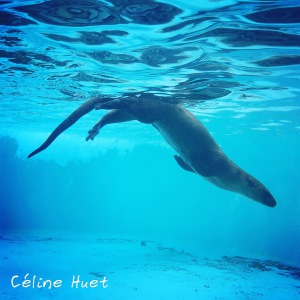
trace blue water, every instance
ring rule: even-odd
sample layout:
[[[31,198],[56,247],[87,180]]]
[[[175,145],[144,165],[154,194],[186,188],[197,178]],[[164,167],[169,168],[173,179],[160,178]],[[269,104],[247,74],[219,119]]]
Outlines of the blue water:
[[[39,234],[55,236],[107,236],[150,241],[205,257],[235,256],[268,259],[296,267],[300,265],[300,190],[299,186],[300,166],[299,150],[300,142],[299,68],[300,60],[300,9],[298,1],[227,1],[207,0],[190,2],[181,0],[147,1],[143,0],[79,1],[15,1],[0,1],[0,215],[0,230],[3,237],[16,233],[20,236]],[[275,208],[266,207],[243,196],[219,189],[195,174],[183,171],[173,159],[174,151],[152,126],[135,122],[113,124],[103,128],[94,141],[85,142],[87,133],[105,112],[94,111],[85,116],[65,132],[45,151],[30,159],[26,156],[41,144],[58,124],[89,98],[98,95],[115,97],[133,95],[182,105],[199,118],[228,156],[244,169],[264,183],[278,201]],[[17,264],[20,269],[35,259],[29,254]],[[122,299],[111,293],[109,299]],[[56,261],[53,253],[47,259]],[[241,295],[236,299],[250,299]],[[15,264],[11,258],[10,269]]]

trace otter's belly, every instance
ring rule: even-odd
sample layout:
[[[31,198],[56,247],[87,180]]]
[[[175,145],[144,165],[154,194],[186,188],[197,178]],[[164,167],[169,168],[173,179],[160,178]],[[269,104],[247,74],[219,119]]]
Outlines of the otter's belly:
[[[195,126],[189,126],[189,124],[180,124],[180,126],[171,125],[164,122],[156,122],[152,124],[160,133],[166,141],[180,156],[187,165],[196,173],[205,177],[214,176],[216,169],[216,164],[219,164],[221,149],[216,144],[210,135],[206,130],[201,127],[200,128],[196,122]]]
[[[187,164],[192,152],[190,146],[190,140],[186,137],[188,136],[184,136],[184,133],[180,132],[173,127],[167,126],[164,123],[160,122],[156,122],[152,124],[160,133],[165,140],[182,158]]]

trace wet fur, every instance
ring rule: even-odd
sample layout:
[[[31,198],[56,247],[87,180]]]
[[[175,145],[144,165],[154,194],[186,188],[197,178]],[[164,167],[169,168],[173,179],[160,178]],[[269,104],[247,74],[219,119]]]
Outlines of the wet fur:
[[[156,128],[179,155],[175,155],[176,162],[185,170],[196,173],[220,188],[241,194],[247,197],[270,207],[274,207],[276,202],[272,195],[262,183],[236,165],[233,161],[228,158],[200,121],[191,113],[180,105],[176,104],[171,104],[153,100],[141,99],[137,97],[112,99],[108,98],[99,97],[90,99],[82,105],[57,127],[40,147],[31,153],[28,157],[31,157],[44,150],[65,130],[71,126],[81,117],[89,112],[93,109],[109,109],[110,111],[102,117],[89,133],[87,140],[94,138],[102,127],[108,124],[137,120],[143,123],[151,124]]]

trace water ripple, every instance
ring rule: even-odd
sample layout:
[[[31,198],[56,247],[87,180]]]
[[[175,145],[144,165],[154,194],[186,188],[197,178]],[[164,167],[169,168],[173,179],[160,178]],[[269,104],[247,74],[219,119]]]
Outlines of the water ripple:
[[[176,15],[182,11],[172,5],[156,2],[150,0],[146,1],[118,1],[112,0],[109,2],[103,2],[92,0],[87,0],[79,2],[76,6],[73,0],[55,1],[54,0],[36,4],[18,7],[17,6],[16,10],[27,13],[34,19],[44,23],[55,25],[76,27],[83,26],[89,26],[115,24],[122,24],[130,22],[140,24],[154,25],[155,24],[163,24],[169,22]]]
[[[272,107],[282,108],[283,113],[297,110],[300,91],[299,85],[300,43],[299,27],[300,19],[300,9],[294,1],[288,3],[283,1],[220,1],[206,0],[194,4],[181,0],[160,2],[149,0],[115,0],[105,1],[87,0],[75,2],[71,0],[57,1],[2,1],[0,12],[0,80],[5,83],[0,93],[1,99],[0,103],[6,110],[10,102],[26,103],[31,110],[42,110],[45,104],[59,102],[64,106],[73,101],[83,101],[87,98],[101,93],[115,96],[122,95],[136,95],[162,101],[181,103],[192,108],[199,116],[208,106],[205,115],[224,114],[224,103],[226,103],[226,113],[232,111],[231,117],[237,120],[236,104],[243,107],[240,111],[246,115],[265,110],[274,119],[269,113],[276,111]],[[300,120],[293,114],[295,129],[299,127]],[[27,114],[29,119],[39,114]],[[15,114],[13,108],[8,114]]]
[[[300,7],[279,7],[281,8],[277,8],[256,12],[245,16],[245,17],[255,22],[262,23],[266,23],[285,24],[296,23],[300,23]]]

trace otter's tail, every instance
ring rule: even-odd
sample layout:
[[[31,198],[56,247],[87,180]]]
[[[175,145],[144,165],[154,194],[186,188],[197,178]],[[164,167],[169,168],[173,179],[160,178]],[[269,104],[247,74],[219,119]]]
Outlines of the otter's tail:
[[[113,100],[110,98],[96,97],[90,99],[83,104],[77,109],[68,117],[55,129],[41,146],[28,155],[28,159],[29,158],[46,149],[60,134],[71,126],[78,120],[83,116],[88,113],[99,105],[108,101]]]

